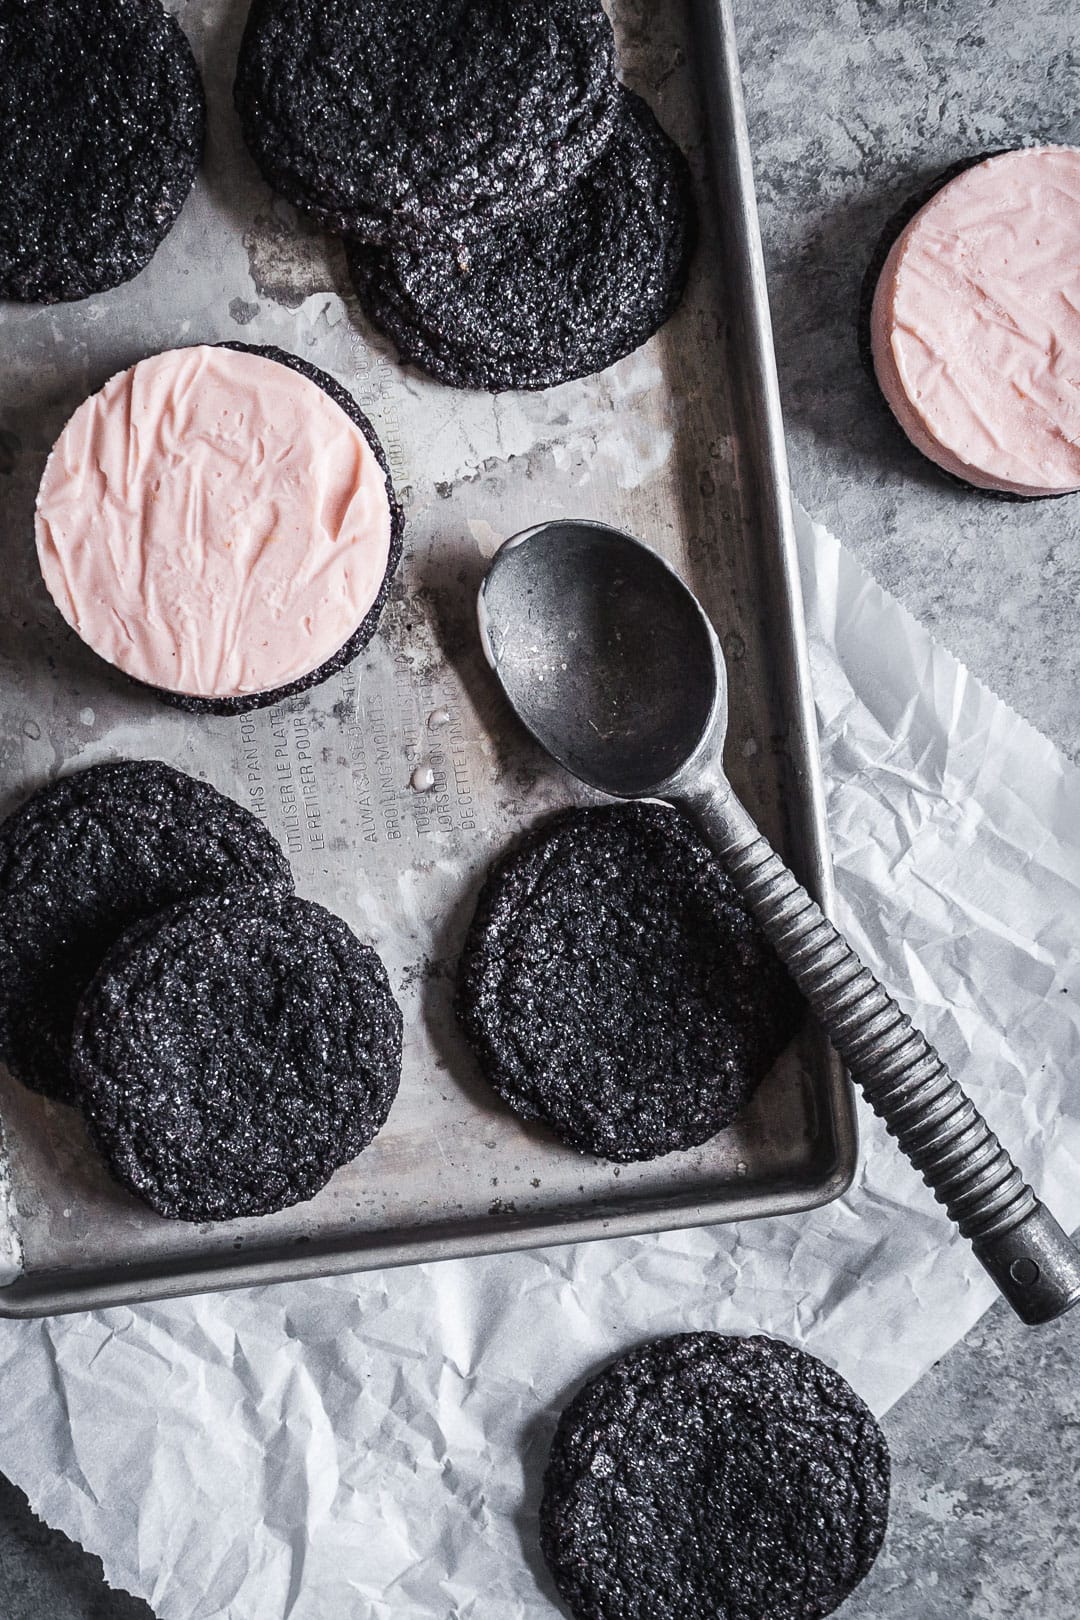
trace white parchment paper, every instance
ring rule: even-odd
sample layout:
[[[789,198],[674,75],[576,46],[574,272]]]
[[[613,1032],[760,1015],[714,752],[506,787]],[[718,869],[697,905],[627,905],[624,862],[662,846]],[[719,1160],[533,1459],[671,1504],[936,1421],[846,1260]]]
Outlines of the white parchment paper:
[[[555,1612],[536,1547],[534,1524],[539,1478],[556,1411],[584,1376],[617,1351],[646,1337],[691,1328],[773,1332],[805,1345],[840,1369],[881,1414],[976,1321],[994,1289],[877,1124],[863,1112],[863,1164],[849,1196],[809,1216],[374,1274],[30,1323],[0,1322],[0,1468],[20,1484],[39,1513],[102,1556],[109,1581],[144,1596],[163,1620],[385,1620],[543,1620]],[[869,578],[832,536],[800,514],[799,533],[842,927],[946,1055],[1064,1224],[1080,1224],[1080,775],[1046,740],[985,689]]]

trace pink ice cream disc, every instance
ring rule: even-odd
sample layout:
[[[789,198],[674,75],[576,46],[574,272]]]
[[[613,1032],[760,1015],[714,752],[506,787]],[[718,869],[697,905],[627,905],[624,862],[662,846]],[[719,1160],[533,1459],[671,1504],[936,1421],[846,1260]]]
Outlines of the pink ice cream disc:
[[[914,446],[944,470],[977,487],[1026,496],[1049,496],[1080,490],[1080,148],[1046,146],[1010,151],[977,163],[943,186],[910,221],[895,242],[878,279],[871,314],[871,341],[876,376],[889,406]]]
[[[360,426],[314,381],[266,355],[197,345],[156,355],[115,376],[74,412],[52,450],[39,489],[36,514],[37,552],[46,586],[65,620],[94,651],[129,676],[170,693],[204,699],[235,699],[275,690],[314,673],[349,642],[380,594],[390,556],[392,521],[386,476]]]

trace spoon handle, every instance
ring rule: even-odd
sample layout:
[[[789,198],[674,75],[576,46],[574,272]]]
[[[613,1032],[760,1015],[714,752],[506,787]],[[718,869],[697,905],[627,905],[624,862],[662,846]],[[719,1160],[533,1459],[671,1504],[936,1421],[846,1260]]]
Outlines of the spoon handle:
[[[1032,1326],[1056,1318],[1080,1300],[1080,1253],[1040,1201],[978,1111],[926,1038],[915,1028],[772,849],[726,784],[679,796],[726,865],[743,898],[802,991],[862,1093],[946,1211],[1018,1315]]]

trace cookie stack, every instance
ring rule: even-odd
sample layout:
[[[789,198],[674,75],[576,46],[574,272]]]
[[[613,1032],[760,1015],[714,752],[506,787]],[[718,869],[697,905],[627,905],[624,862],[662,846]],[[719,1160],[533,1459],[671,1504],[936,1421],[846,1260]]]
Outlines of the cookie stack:
[[[208,785],[156,761],[123,761],[90,767],[40,790],[0,827],[0,1056],[16,1077],[48,1098],[79,1106],[113,1176],[162,1215],[196,1222],[266,1214],[314,1196],[336,1169],[366,1148],[388,1115],[400,1078],[402,1022],[381,960],[321,906],[295,897],[287,858],[262,822]]]
[[[284,197],[345,237],[352,280],[370,320],[392,338],[401,356],[451,386],[492,390],[542,388],[601,370],[645,342],[673,312],[683,291],[696,230],[687,163],[642,100],[618,83],[612,26],[596,0],[254,0],[241,46],[234,94],[246,139],[263,174]]]

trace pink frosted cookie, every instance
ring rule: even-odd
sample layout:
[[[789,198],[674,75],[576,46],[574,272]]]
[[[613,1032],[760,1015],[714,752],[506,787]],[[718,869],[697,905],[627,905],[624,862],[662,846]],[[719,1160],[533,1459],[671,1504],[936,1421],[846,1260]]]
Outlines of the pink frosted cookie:
[[[201,345],[154,355],[113,378],[74,412],[53,449],[39,487],[36,517],[37,554],[47,588],[67,622],[100,657],[181,707],[237,714],[297,693],[325,679],[358,654],[373,634],[401,551],[402,517],[381,445],[351,397],[330,377],[281,350]]]
[[[979,489],[1023,497],[1055,496],[1080,490],[1080,147],[1046,146],[1007,151],[974,163],[942,185],[900,230],[878,276],[870,316],[870,339],[875,372],[884,397],[912,444],[946,472]]]

